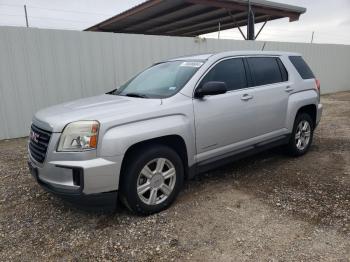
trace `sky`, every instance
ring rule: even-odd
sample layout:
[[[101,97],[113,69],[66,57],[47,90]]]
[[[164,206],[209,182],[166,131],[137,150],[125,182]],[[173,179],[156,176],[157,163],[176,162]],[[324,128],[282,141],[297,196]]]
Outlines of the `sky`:
[[[145,0],[0,0],[0,26],[25,26],[24,5],[27,5],[29,27],[58,29],[81,30],[85,29],[93,25],[143,2]],[[288,19],[284,19],[268,22],[258,39],[264,41],[308,42],[311,42],[312,32],[314,32],[314,43],[326,43],[345,44],[350,45],[350,0],[274,0],[277,2],[305,7],[307,8],[306,14],[302,15],[299,21],[295,22],[289,23]],[[238,29],[233,29],[220,32],[220,38],[225,39],[242,39]],[[212,33],[203,36],[209,38],[218,38],[218,33]],[[256,30],[257,32],[262,24],[258,24]]]

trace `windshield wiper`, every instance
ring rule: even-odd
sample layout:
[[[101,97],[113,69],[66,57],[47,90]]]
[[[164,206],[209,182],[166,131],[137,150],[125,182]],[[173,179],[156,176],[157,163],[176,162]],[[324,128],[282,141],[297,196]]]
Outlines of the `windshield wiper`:
[[[119,89],[115,89],[111,91],[106,93],[107,94],[112,95],[116,95],[116,94],[118,90]]]
[[[130,97],[141,98],[148,98],[148,96],[143,94],[135,93],[129,93],[124,96]]]

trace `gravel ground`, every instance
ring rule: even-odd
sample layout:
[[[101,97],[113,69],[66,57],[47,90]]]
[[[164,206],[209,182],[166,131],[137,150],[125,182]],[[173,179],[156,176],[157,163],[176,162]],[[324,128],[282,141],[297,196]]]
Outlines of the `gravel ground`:
[[[159,214],[144,218],[135,216],[122,207],[115,214],[100,214],[83,212],[72,207],[42,190],[29,175],[26,165],[26,139],[0,141],[0,261],[87,260],[139,261],[172,260],[176,261],[189,260],[199,261],[208,260],[231,261],[310,261],[350,261],[350,92],[329,95],[322,98],[325,109],[324,116],[320,125],[316,132],[314,144],[309,154],[301,158],[288,158],[276,150],[266,152],[203,175],[187,182],[176,203],[169,209]]]

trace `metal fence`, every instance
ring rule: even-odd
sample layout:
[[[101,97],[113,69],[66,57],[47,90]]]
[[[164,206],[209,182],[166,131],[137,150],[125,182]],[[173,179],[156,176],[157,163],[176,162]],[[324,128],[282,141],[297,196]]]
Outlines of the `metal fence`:
[[[240,41],[234,40],[223,40],[174,37],[121,34],[34,29],[10,27],[0,27],[0,139],[21,137],[27,135],[33,114],[39,109],[63,102],[102,93],[113,89],[144,68],[158,61],[178,56],[193,54],[233,50],[261,50],[265,44],[265,50],[272,50],[295,51],[303,54],[322,83],[322,93],[329,93],[350,90],[348,78],[349,71],[348,66],[350,59],[350,46],[289,43]]]

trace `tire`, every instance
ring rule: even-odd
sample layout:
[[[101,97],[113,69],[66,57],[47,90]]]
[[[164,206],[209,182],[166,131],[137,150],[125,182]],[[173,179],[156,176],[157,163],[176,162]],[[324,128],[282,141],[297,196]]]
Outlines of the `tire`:
[[[306,154],[309,150],[313,140],[314,126],[314,122],[308,113],[302,113],[298,114],[295,120],[291,137],[287,146],[286,145],[286,150],[289,155],[297,157]],[[300,138],[298,137],[301,136]]]
[[[121,195],[121,199],[127,208],[139,215],[150,215],[166,209],[174,202],[182,186],[184,178],[184,169],[182,161],[178,154],[172,149],[163,145],[150,145],[135,151],[129,155],[124,169],[122,173],[122,178],[120,190]]]

